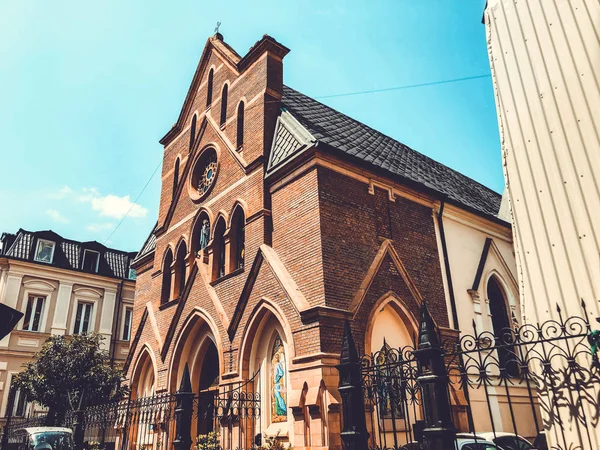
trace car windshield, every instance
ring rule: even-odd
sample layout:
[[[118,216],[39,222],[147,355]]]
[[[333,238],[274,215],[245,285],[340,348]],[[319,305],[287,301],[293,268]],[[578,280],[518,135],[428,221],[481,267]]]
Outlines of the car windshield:
[[[479,442],[477,443],[467,443],[460,447],[460,450],[498,450],[498,449],[495,445],[487,443],[483,443]]]
[[[496,439],[494,441],[499,447],[500,449],[505,450],[535,450],[534,447],[524,440],[514,436],[504,436]]]
[[[56,431],[44,431],[30,435],[30,450],[73,450],[71,433]]]

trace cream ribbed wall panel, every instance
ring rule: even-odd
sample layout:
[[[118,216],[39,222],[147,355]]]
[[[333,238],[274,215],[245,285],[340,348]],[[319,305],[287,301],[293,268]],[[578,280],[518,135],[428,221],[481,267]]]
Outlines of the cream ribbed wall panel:
[[[581,315],[580,298],[585,300],[592,320],[600,314],[600,1],[593,0],[491,0],[486,11],[486,22],[489,53],[496,97],[506,178],[510,195],[522,295],[523,310],[527,320],[534,322],[556,316],[556,304],[560,305],[565,315]]]
[[[485,16],[489,55],[493,78],[501,138],[505,176],[509,192],[523,313],[527,322],[535,323],[557,317],[556,304],[560,305],[564,319],[573,315],[582,315],[581,298],[585,299],[591,323],[597,328],[596,318],[600,315],[600,0],[489,0]],[[575,448],[600,449],[600,428],[577,429],[564,415],[566,435],[551,427],[548,433],[551,444],[571,445]],[[596,416],[597,412],[588,410],[588,417]],[[599,393],[589,392],[595,399]]]

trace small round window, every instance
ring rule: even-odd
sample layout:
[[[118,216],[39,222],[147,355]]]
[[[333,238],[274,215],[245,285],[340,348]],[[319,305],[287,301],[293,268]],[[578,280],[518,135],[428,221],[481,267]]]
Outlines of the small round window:
[[[191,179],[192,189],[191,193],[193,198],[197,200],[205,196],[211,189],[215,181],[218,169],[217,156],[216,151],[212,148],[207,149],[201,154],[194,167]]]

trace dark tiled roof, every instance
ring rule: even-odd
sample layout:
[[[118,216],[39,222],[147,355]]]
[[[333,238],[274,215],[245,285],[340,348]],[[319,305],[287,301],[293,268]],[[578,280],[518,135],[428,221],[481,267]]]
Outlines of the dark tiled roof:
[[[432,189],[446,196],[452,201],[488,215],[497,216],[501,200],[501,195],[477,182],[442,164],[375,130],[370,127],[284,85],[282,104],[287,111],[320,142],[328,145],[340,151],[416,184]]]
[[[135,263],[154,251],[156,244],[156,240],[155,231],[158,226],[158,221],[155,226],[150,233],[143,245],[141,250],[137,254],[133,260],[133,263]]]
[[[129,272],[129,266],[135,254],[108,248],[96,241],[86,242],[80,242],[67,239],[49,230],[32,232],[21,229],[16,234],[14,240],[5,240],[6,248],[2,248],[1,256],[72,270],[81,271],[82,256],[85,249],[93,250],[99,252],[100,256],[97,273],[104,276],[120,278],[128,278]],[[35,261],[34,256],[38,238],[51,241],[56,244],[51,264]],[[2,238],[13,236],[5,233]]]

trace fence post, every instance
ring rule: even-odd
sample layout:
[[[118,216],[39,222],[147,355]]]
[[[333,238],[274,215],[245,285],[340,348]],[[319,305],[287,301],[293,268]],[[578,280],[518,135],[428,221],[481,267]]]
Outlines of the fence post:
[[[74,450],[83,450],[84,446],[84,437],[85,433],[84,424],[84,409],[79,409],[73,412],[74,421],[73,424],[73,432]]]
[[[453,423],[448,386],[449,381],[439,335],[425,302],[423,302],[421,308],[418,343],[415,353],[418,363],[418,376],[417,380],[422,390],[422,398],[424,414],[423,445],[424,450],[455,450],[455,431]]]
[[[340,360],[340,364],[336,366],[339,372],[339,383],[338,387],[342,400],[342,429],[341,436],[344,450],[368,450],[368,431],[367,433],[364,399],[362,387],[361,364],[351,331],[350,324],[347,320],[344,326],[344,330]]]
[[[192,391],[188,364],[186,363],[179,389],[176,394],[175,424],[176,428],[173,444],[175,450],[190,450],[192,442],[191,435],[191,428],[193,409],[193,404],[194,394]]]

